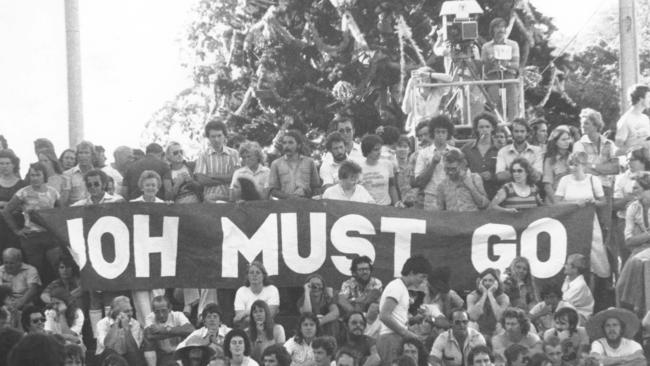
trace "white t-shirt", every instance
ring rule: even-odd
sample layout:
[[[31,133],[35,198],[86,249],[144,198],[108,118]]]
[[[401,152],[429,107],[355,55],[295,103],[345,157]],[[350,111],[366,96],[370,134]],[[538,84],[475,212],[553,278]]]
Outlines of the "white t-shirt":
[[[366,203],[375,203],[375,201],[368,191],[362,186],[358,184],[355,186],[355,190],[351,197],[346,196],[342,188],[339,184],[337,184],[328,188],[327,188],[323,194],[322,198],[327,199],[347,201]]]
[[[628,110],[619,120],[617,123],[616,140],[623,140],[624,142],[623,147],[628,151],[637,147],[642,147],[646,138],[650,137],[650,118],[646,115],[633,113],[632,110]]]
[[[366,161],[363,161],[360,165],[362,169],[362,173],[360,175],[360,183],[371,195],[377,204],[382,205],[391,205],[391,198],[389,192],[389,179],[394,177],[394,169],[390,162],[383,159],[381,159],[374,165],[368,165]]]
[[[593,199],[604,196],[602,185],[600,179],[598,179],[589,174],[586,174],[586,178],[580,181],[576,180],[572,174],[571,175],[567,175],[561,178],[556,189],[555,195],[563,197],[565,201],[575,201],[587,199]]]
[[[621,343],[618,348],[614,349],[610,347],[605,338],[601,338],[591,343],[591,352],[609,357],[622,357],[629,356],[635,353],[635,352],[642,351],[642,348],[640,344],[632,340],[626,338],[622,338]]]
[[[338,163],[333,161],[324,161],[321,165],[319,170],[319,174],[323,185],[328,185],[335,184],[339,182],[338,171],[341,165],[341,162]]]
[[[394,299],[397,303],[391,315],[396,322],[406,327],[408,320],[408,310],[410,303],[410,298],[408,290],[401,278],[397,278],[389,283],[385,288],[380,298],[379,308],[381,309],[388,298]],[[379,334],[391,334],[395,332],[382,323]]]
[[[265,286],[259,294],[254,294],[249,287],[243,286],[238,289],[235,296],[234,305],[234,311],[244,311],[248,313],[256,300],[263,300],[270,306],[279,306],[280,303],[279,298],[279,291],[274,285],[268,285],[270,286]]]

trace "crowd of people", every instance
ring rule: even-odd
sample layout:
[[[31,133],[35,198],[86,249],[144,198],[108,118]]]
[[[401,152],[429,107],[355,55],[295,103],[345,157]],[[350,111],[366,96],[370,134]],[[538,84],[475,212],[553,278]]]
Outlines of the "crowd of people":
[[[0,246],[2,253],[0,272],[0,365],[31,365],[32,360],[50,356],[51,364],[144,365],[181,365],[285,366],[541,365],[645,365],[642,329],[650,330],[650,316],[646,316],[644,264],[650,257],[650,211],[650,120],[643,112],[650,107],[650,87],[639,85],[631,91],[631,108],[618,120],[614,142],[603,132],[605,125],[599,112],[586,108],[580,115],[580,128],[562,125],[550,129],[546,120],[516,118],[506,127],[497,123],[497,117],[484,111],[473,118],[475,139],[465,143],[454,138],[455,126],[446,114],[424,119],[414,127],[416,139],[401,134],[396,127],[384,126],[375,133],[356,137],[354,115],[337,115],[324,143],[326,153],[315,159],[302,132],[284,125],[269,149],[230,133],[225,122],[216,118],[205,125],[206,148],[191,162],[180,143],[149,144],[144,152],[124,146],[114,149],[114,163],[107,164],[106,150],[85,140],[58,156],[51,141],[41,137],[34,142],[35,158],[23,180],[20,173],[20,160],[0,137]],[[78,268],[65,247],[33,218],[34,211],[59,207],[100,205],[119,202],[198,203],[212,204],[271,199],[283,200],[332,199],[427,211],[500,211],[512,214],[535,207],[567,204],[596,206],[589,258],[577,253],[567,257],[563,283],[537,283],[527,259],[518,256],[504,273],[492,268],[481,272],[471,293],[456,293],[449,285],[450,268],[434,268],[424,257],[409,257],[399,277],[384,285],[373,273],[373,262],[366,256],[353,258],[350,278],[338,287],[316,273],[307,276],[289,315],[299,317],[295,329],[285,329],[277,320],[283,284],[272,285],[262,262],[250,263],[243,286],[229,296],[220,289],[195,288],[135,290],[124,293],[82,290]]]

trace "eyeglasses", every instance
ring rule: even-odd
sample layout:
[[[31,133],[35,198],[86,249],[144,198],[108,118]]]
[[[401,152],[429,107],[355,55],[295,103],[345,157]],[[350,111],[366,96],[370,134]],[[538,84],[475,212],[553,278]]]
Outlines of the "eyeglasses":
[[[94,188],[101,187],[101,183],[99,182],[86,182],[86,186],[87,188],[91,188],[96,187]]]
[[[512,169],[511,172],[514,173],[523,173],[526,171],[523,169]]]
[[[44,323],[45,321],[46,320],[42,317],[34,319],[31,319],[31,323],[34,324]]]
[[[178,156],[183,154],[183,151],[181,150],[175,150],[177,151],[173,151],[172,154],[174,156]]]

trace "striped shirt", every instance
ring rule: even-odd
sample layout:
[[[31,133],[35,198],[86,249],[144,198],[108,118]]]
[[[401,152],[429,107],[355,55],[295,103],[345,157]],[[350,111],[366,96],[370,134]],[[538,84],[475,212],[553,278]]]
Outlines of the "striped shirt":
[[[235,150],[224,145],[222,150],[218,152],[212,146],[208,146],[206,150],[199,155],[196,164],[195,173],[207,175],[209,177],[215,177],[218,175],[228,175],[232,176],[234,172],[238,169],[240,160],[239,153]],[[216,201],[220,200],[225,201],[229,201],[229,183],[204,187],[204,200],[209,201]]]
[[[523,197],[517,194],[513,183],[509,182],[504,185],[500,190],[504,190],[506,197],[500,206],[505,208],[526,209],[538,207],[541,200],[539,196],[538,191],[536,186],[530,186],[530,194]]]

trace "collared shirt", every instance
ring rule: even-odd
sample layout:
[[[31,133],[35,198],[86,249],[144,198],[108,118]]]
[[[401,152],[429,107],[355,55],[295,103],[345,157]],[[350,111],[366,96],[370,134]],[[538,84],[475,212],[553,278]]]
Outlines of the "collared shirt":
[[[106,348],[105,339],[109,332],[111,327],[115,324],[115,320],[109,317],[105,317],[97,323],[97,341],[96,350],[95,354],[98,355],[102,354]],[[129,324],[129,328],[132,336],[139,348],[143,341],[143,331],[141,326],[139,322],[133,318],[131,318]],[[114,350],[122,355],[127,350]]]
[[[362,303],[367,300],[373,291],[377,291],[382,292],[383,288],[382,282],[377,278],[371,277],[368,282],[364,287],[356,278],[353,277],[343,282],[340,290],[339,295],[343,295],[347,297],[348,301],[354,304],[360,302],[358,303]]]
[[[69,178],[70,182],[70,189],[69,202],[76,202],[82,199],[87,197],[87,191],[83,177],[83,173],[78,165],[65,171],[64,174]]]
[[[209,145],[198,157],[195,169],[195,173],[203,174],[212,177],[219,175],[232,175],[239,167],[240,158],[238,152],[234,149],[224,146],[221,151],[216,151],[213,146]],[[204,187],[204,199],[210,201],[229,200],[229,184],[222,184],[220,185],[210,186]]]
[[[446,177],[438,187],[438,209],[446,211],[465,212],[476,211],[489,205],[489,201],[486,193],[483,187],[483,182],[481,177],[476,173],[466,172],[470,175],[475,188],[482,197],[481,201],[476,203],[469,189],[462,181],[456,182]]]
[[[41,281],[38,272],[35,267],[25,263],[22,263],[18,273],[13,275],[6,272],[4,265],[0,266],[0,285],[10,287],[12,291],[10,296],[12,300],[16,300],[25,295],[31,285],[41,285]]]
[[[468,365],[467,361],[467,357],[471,349],[480,345],[486,345],[485,339],[481,333],[476,330],[471,328],[467,328],[468,333],[462,348],[459,344],[451,329],[440,334],[436,339],[429,355],[441,360],[443,366],[453,366]]]
[[[104,194],[100,200],[96,203],[92,201],[91,197],[86,198],[73,203],[71,206],[87,206],[95,204],[112,203],[123,202],[125,201],[123,197],[119,195],[111,195],[108,193],[104,193]]]
[[[543,163],[541,150],[538,146],[530,145],[527,141],[524,149],[521,153],[517,151],[513,144],[507,145],[500,149],[497,155],[496,169],[496,173],[507,171],[509,171],[510,165],[515,159],[520,157],[525,158],[538,173],[543,173]]]
[[[440,150],[433,143],[419,151],[415,166],[415,177],[421,175],[431,162],[435,154],[439,154],[443,155],[452,150],[460,151],[460,150],[448,144]],[[442,158],[435,168],[431,178],[424,188],[424,193],[433,196],[437,195],[437,186],[443,181],[446,176],[444,169],[444,158]]]
[[[269,178],[270,172],[269,168],[260,164],[254,173],[248,166],[244,166],[236,170],[233,174],[231,185],[230,187],[232,190],[241,191],[241,185],[238,178],[246,178],[252,181],[258,194],[260,195],[260,199],[265,199],[266,195],[265,193]]]
[[[588,319],[593,313],[594,303],[594,299],[590,289],[587,284],[583,276],[584,275],[578,275],[575,279],[571,281],[566,277],[562,286],[562,300],[569,303],[574,306],[579,315],[584,319]]]
[[[320,186],[320,179],[314,162],[311,158],[301,155],[298,157],[297,161],[289,161],[285,155],[273,161],[270,173],[268,186],[272,189],[277,189],[287,194],[295,194],[305,197],[311,197],[312,189]]]
[[[157,321],[154,313],[149,313],[145,319],[145,329],[155,324],[162,325],[167,329],[183,326],[190,323],[186,316],[182,312],[174,311],[169,311],[167,319],[164,323],[160,323]],[[173,353],[178,345],[182,341],[181,337],[172,337],[154,341],[157,347],[157,349],[165,353]]]
[[[600,164],[607,163],[616,158],[616,154],[618,149],[612,141],[601,135],[599,139],[599,144],[594,143],[589,139],[588,135],[585,135],[573,145],[573,153],[583,151],[587,153],[589,164]],[[595,175],[600,178],[603,186],[606,187],[612,187],[613,175]]]
[[[643,147],[646,139],[650,136],[650,118],[646,115],[642,113],[637,113],[632,109],[627,110],[617,122],[616,133],[616,140],[623,140],[623,144],[622,148],[627,152],[640,147]]]
[[[636,178],[641,174],[638,172],[632,172],[628,170],[616,176],[614,185],[613,194],[613,199],[621,199],[633,193],[633,190],[636,183]],[[617,216],[622,219],[625,219],[626,208],[617,211]]]
[[[483,181],[483,185],[489,198],[493,197],[496,193],[499,187],[498,183],[495,176],[497,156],[499,149],[492,144],[482,156],[478,148],[478,140],[473,141],[468,143],[461,149],[467,160],[470,171],[476,173],[490,172],[492,176],[492,179]]]

